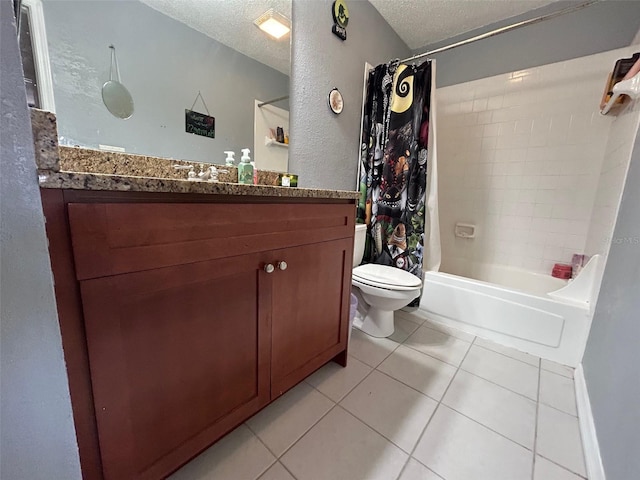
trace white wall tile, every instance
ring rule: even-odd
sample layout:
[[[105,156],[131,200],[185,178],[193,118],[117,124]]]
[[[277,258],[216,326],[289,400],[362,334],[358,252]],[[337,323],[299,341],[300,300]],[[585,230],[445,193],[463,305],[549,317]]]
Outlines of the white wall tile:
[[[461,102],[459,105],[459,111],[463,113],[468,113],[473,111],[473,101],[464,101],[466,102]]]
[[[604,80],[617,59],[627,53],[627,48],[438,89],[439,115],[439,148],[441,226],[443,231],[461,221],[473,221],[481,232],[475,240],[460,242],[451,233],[451,240],[443,251],[445,265],[454,265],[461,258],[482,263],[501,263],[547,274],[555,262],[570,262],[572,253],[601,253],[608,248],[640,113],[640,107],[631,107],[616,119],[598,114],[598,106]],[[455,188],[456,192],[444,193],[448,188]],[[444,207],[443,199],[450,203]]]
[[[479,99],[473,100],[472,111],[477,112],[483,111],[487,110],[487,105],[488,101],[487,98],[483,98]]]
[[[558,146],[563,145],[566,143],[571,119],[570,115],[557,115],[553,117],[552,116],[550,129],[548,137],[548,145]]]
[[[513,132],[517,135],[531,135],[532,131],[534,120],[530,118],[526,118],[524,119],[520,119],[516,121],[515,132]]]
[[[490,111],[480,111],[478,115],[478,124],[486,124],[491,123],[492,119],[492,112]]]
[[[585,251],[587,255],[599,254],[606,255],[610,246],[622,192],[640,119],[640,108],[637,103],[631,108],[627,108],[616,117],[611,126],[610,133],[606,146],[602,170],[599,175],[596,193],[586,240]]]
[[[498,96],[493,96],[488,99],[488,102],[487,107],[489,110],[493,110],[501,108],[503,105],[503,96],[501,95],[496,95]]]
[[[493,123],[485,125],[484,130],[484,136],[487,137],[493,137],[498,136],[500,128],[500,124],[498,123]]]

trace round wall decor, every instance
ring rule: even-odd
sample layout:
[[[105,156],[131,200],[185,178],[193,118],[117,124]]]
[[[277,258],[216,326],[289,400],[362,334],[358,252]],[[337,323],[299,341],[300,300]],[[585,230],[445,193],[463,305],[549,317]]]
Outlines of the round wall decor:
[[[344,105],[343,96],[337,88],[333,88],[330,92],[328,96],[328,103],[333,113],[338,114],[342,112]]]
[[[349,13],[345,0],[335,0],[332,7],[332,11],[334,22],[343,28],[347,27],[349,19]]]

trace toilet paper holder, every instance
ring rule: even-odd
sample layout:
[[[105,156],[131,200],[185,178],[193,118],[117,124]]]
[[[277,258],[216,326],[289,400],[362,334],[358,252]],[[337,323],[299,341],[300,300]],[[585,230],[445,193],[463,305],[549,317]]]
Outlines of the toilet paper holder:
[[[462,223],[456,223],[454,232],[455,236],[460,238],[471,239],[475,238],[475,232],[476,226],[472,224]]]

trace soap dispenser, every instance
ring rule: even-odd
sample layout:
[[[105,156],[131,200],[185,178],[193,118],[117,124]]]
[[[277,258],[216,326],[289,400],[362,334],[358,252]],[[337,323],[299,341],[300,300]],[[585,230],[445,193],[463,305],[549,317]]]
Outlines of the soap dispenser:
[[[224,151],[224,152],[227,156],[227,158],[225,160],[225,165],[229,167],[233,167],[234,166],[235,158],[234,160],[235,152],[233,151]]]
[[[242,184],[246,184],[250,185],[254,183],[253,174],[253,165],[249,162],[251,162],[249,155],[250,151],[249,147],[242,150],[242,154],[241,161],[238,165],[238,183]]]

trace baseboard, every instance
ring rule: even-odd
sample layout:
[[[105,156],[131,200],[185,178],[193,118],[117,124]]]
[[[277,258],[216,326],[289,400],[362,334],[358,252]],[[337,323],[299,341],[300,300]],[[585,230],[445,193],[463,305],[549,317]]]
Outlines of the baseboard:
[[[590,480],[606,480],[598,442],[596,432],[594,420],[592,412],[582,364],[579,364],[574,373],[576,399],[580,430],[582,439],[587,477]]]

